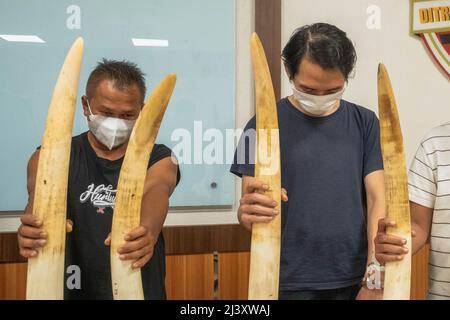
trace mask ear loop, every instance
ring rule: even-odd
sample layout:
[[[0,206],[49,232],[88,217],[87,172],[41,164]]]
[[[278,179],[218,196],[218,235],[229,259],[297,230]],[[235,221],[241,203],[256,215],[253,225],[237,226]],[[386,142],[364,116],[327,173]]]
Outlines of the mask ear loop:
[[[87,104],[90,114],[91,115],[93,116],[95,114],[93,114],[90,106],[89,99],[86,98]]]

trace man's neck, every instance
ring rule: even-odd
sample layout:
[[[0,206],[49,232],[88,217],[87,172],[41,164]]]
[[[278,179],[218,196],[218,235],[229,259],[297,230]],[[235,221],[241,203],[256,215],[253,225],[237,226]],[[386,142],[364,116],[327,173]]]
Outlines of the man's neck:
[[[88,141],[98,157],[106,159],[112,161],[122,158],[125,154],[128,142],[114,149],[110,150],[98,141],[93,134],[89,131],[87,135]]]

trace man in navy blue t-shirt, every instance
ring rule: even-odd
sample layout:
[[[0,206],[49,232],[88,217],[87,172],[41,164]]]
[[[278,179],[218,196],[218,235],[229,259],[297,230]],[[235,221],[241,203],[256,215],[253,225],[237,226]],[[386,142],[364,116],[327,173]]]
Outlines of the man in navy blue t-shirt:
[[[282,56],[287,74],[292,82],[293,95],[280,100],[277,105],[280,136],[282,186],[288,191],[282,195],[282,230],[280,276],[280,299],[338,299],[375,298],[380,293],[361,286],[367,266],[371,262],[378,219],[384,216],[384,179],[379,137],[379,124],[375,112],[341,99],[348,78],[354,67],[356,55],[353,45],[344,32],[329,24],[319,23],[297,29],[283,50]],[[254,222],[269,222],[278,213],[276,204],[269,198],[256,192],[267,187],[254,178],[254,144],[254,140],[250,136],[254,133],[255,121],[254,116],[248,123],[237,149],[231,172],[243,178],[243,193],[238,213],[239,222],[249,229]]]

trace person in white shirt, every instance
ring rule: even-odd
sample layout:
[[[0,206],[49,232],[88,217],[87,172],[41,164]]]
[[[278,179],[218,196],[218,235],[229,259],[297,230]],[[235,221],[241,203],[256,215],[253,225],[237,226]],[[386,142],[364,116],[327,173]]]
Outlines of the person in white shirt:
[[[430,243],[429,266],[429,278],[428,299],[450,299],[450,123],[446,123],[431,130],[423,139],[419,146],[410,168],[408,178],[409,196],[411,213],[412,233],[412,250],[413,255],[418,251],[428,242]],[[386,234],[386,227],[395,225],[395,221],[386,218],[379,221],[378,233],[375,242],[376,259],[382,264],[402,259],[407,250],[405,246],[407,240]]]

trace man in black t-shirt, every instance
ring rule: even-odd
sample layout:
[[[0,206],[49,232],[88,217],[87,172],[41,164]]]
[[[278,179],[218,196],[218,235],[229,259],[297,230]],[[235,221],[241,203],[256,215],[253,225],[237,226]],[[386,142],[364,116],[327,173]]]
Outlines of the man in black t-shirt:
[[[118,178],[130,135],[135,122],[144,103],[145,93],[144,75],[136,65],[128,62],[103,60],[90,75],[86,87],[86,95],[82,97],[84,114],[88,120],[89,131],[73,138],[71,148],[67,202],[67,235],[65,260],[66,270],[73,270],[74,266],[78,267],[81,273],[80,281],[70,286],[66,285],[64,295],[65,299],[113,299],[112,290],[110,264],[110,235]],[[118,250],[121,259],[133,261],[132,268],[141,268],[141,272],[145,299],[165,299],[165,268],[164,242],[161,231],[168,211],[169,198],[180,179],[179,169],[170,149],[163,145],[155,144],[150,156],[144,188],[141,211],[141,225],[127,234],[122,245]],[[21,255],[27,258],[35,258],[39,253],[39,248],[45,246],[47,236],[41,222],[32,215],[33,197],[39,154],[39,148],[31,157],[28,164],[28,188],[29,198],[19,230],[19,246]]]

